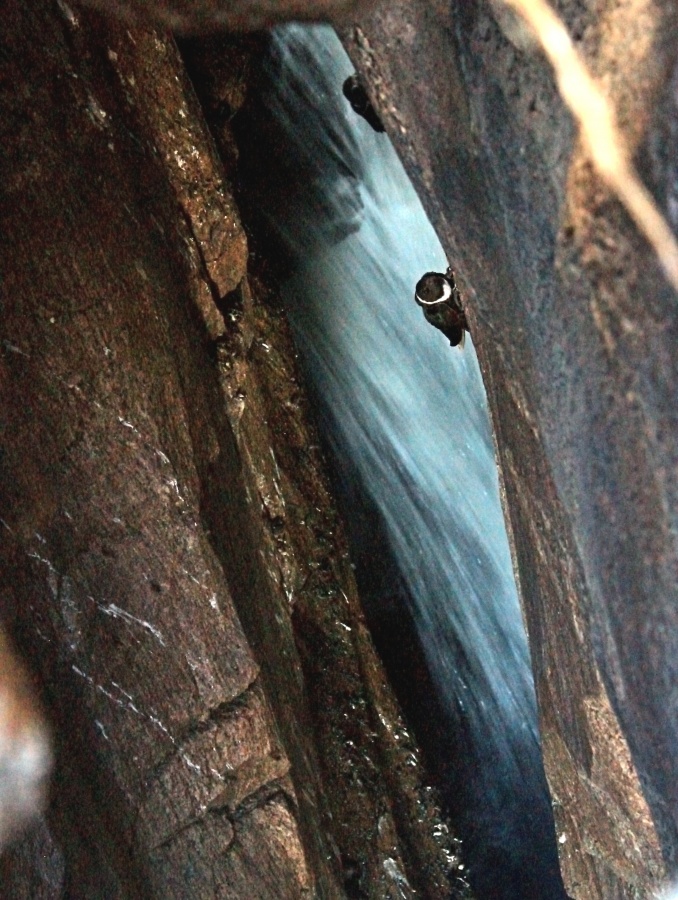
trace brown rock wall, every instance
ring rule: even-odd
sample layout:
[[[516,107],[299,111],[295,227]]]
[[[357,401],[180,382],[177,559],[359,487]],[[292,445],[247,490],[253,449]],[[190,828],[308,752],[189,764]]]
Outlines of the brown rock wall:
[[[3,22],[0,90],[2,249],[0,367],[3,449],[0,461],[1,534],[0,614],[29,663],[53,726],[57,770],[46,821],[2,860],[2,891],[13,897],[341,897],[355,889],[374,899],[448,895],[451,881],[466,895],[454,852],[418,769],[416,748],[405,731],[363,623],[340,524],[334,512],[282,313],[261,301],[270,291],[258,278],[246,280],[247,244],[227,178],[173,40],[162,33],[103,20],[96,13],[46,2],[8,4]]]
[[[345,40],[457,272],[489,396],[516,570],[529,634],[540,708],[546,767],[554,799],[563,868],[570,893],[576,898],[649,897],[676,864],[676,792],[676,620],[675,465],[676,301],[648,247],[582,157],[547,65],[493,5],[481,2],[427,3],[414,0],[385,5],[345,33]],[[668,2],[609,2],[556,4],[594,72],[603,79],[648,182],[675,221],[673,68],[677,44],[675,7]]]
[[[259,686],[259,671],[233,605],[231,583],[248,577],[248,560],[226,580],[219,544],[248,529],[240,460],[232,432],[220,410],[220,389],[208,352],[210,330],[218,320],[213,298],[231,290],[244,276],[247,242],[172,41],[149,32],[130,33],[57,5],[9,4],[3,28],[3,310],[2,399],[4,431],[1,488],[4,528],[2,611],[41,682],[56,734],[57,774],[49,823],[63,855],[68,896],[274,896],[300,897],[316,889],[329,896],[333,879],[317,855],[309,865],[299,831],[296,797],[272,714]],[[231,494],[218,521],[205,508],[205,494]]]

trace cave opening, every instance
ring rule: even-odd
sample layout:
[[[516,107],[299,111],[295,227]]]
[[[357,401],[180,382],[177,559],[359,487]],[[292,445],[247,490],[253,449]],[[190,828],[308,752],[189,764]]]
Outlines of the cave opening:
[[[502,513],[487,404],[472,341],[459,351],[428,326],[413,300],[414,284],[426,270],[445,271],[449,262],[387,137],[353,111],[341,89],[354,68],[330,27],[290,25],[256,41],[257,68],[246,103],[231,121],[237,144],[240,205],[253,242],[280,287],[331,468],[340,510],[347,526],[353,564],[371,634],[463,850],[473,890],[479,898],[563,897],[550,799],[543,770],[531,669]]]

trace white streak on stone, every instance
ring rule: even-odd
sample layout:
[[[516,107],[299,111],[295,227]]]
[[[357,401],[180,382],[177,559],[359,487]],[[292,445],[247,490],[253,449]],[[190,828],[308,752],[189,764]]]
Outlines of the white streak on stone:
[[[389,878],[393,881],[400,896],[404,900],[411,895],[411,887],[407,879],[400,869],[396,861],[388,856],[383,862],[383,867]]]
[[[107,733],[103,724],[97,719],[95,719],[95,724],[105,740],[110,742],[110,739]]]
[[[154,626],[150,623],[135,616],[113,603],[107,605],[97,604],[98,609],[103,613],[113,618],[120,619],[130,624],[135,624],[152,634],[163,647],[166,646],[162,633]]]
[[[2,343],[6,350],[26,357],[30,358],[30,354],[29,354],[16,345],[7,340],[3,340]]]
[[[77,666],[72,664],[71,668],[74,672],[96,690],[120,708],[124,709],[149,722],[163,734],[178,751],[180,757],[189,768],[198,772],[202,775],[206,775],[202,768],[192,760],[179,746],[176,740],[159,718],[153,714],[146,714],[139,709],[131,695],[116,682],[112,681],[110,685],[123,695],[124,700],[119,697],[103,686],[96,683],[93,678]],[[97,724],[103,732],[101,724],[95,719]],[[219,774],[210,769],[212,774]]]
[[[64,0],[57,0],[57,5],[62,14],[73,28],[77,28],[79,24],[78,18],[73,11]]]
[[[174,491],[181,502],[185,503],[186,501],[180,491],[177,479],[175,477],[167,478],[167,483]]]
[[[126,420],[120,416],[118,416],[118,422],[124,426],[124,427],[128,428],[133,431],[136,435],[140,435],[140,433],[136,427],[131,423]]]

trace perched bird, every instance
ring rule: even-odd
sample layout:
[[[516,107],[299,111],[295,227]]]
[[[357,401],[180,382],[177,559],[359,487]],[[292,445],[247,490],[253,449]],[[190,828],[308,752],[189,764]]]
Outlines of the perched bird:
[[[462,306],[460,293],[456,285],[453,271],[450,266],[445,274],[430,272],[425,273],[417,283],[415,290],[415,299],[417,303],[423,310],[425,318],[448,338],[450,345],[463,347],[468,326],[465,314]]]
[[[344,81],[342,90],[344,95],[355,112],[366,120],[373,130],[381,133],[385,131],[384,127],[379,117],[370,100],[364,87],[360,81],[358,76],[355,72]]]

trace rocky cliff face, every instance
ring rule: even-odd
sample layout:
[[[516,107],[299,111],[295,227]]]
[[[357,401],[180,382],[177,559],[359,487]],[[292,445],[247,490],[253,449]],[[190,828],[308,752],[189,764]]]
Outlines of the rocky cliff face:
[[[283,320],[262,301],[268,289],[256,276],[246,280],[247,245],[227,181],[173,42],[162,34],[113,25],[63,2],[7,3],[3,20],[0,102],[2,170],[1,516],[2,616],[31,669],[55,731],[57,778],[44,824],[3,860],[3,893],[12,897],[182,896],[337,897],[364,889],[371,898],[446,895],[445,852],[432,837],[436,818],[398,754],[406,736],[363,627],[341,535],[305,419]],[[457,271],[490,400],[516,569],[530,637],[545,754],[567,887],[573,898],[647,898],[675,866],[678,845],[676,447],[677,303],[647,245],[591,171],[541,57],[517,38],[497,3],[400,1],[366,16],[343,36]],[[594,72],[603,77],[647,183],[676,223],[675,6],[667,0],[564,2],[558,5]],[[343,712],[360,709],[359,726],[347,735]],[[337,707],[325,701],[340,670]],[[233,154],[226,128],[222,156]]]
[[[4,11],[2,43],[2,324],[0,400],[3,409],[1,613],[29,666],[53,727],[56,771],[49,810],[41,826],[2,860],[3,897],[314,897],[447,895],[455,879],[455,852],[418,773],[416,749],[405,731],[363,623],[341,527],[331,502],[283,318],[248,262],[247,242],[226,176],[173,40],[163,33],[120,25],[63,3],[9,4]]]
[[[412,176],[461,283],[491,406],[517,574],[529,633],[539,702],[546,769],[552,790],[566,884],[574,898],[647,897],[675,864],[677,810],[676,593],[675,489],[676,297],[664,280],[657,261],[617,203],[592,172],[539,54],[517,40],[498,4],[458,2],[451,5],[412,1],[382,8],[343,35],[378,110]],[[675,8],[670,3],[559,3],[582,54],[606,85],[647,182],[670,216],[675,216]]]

